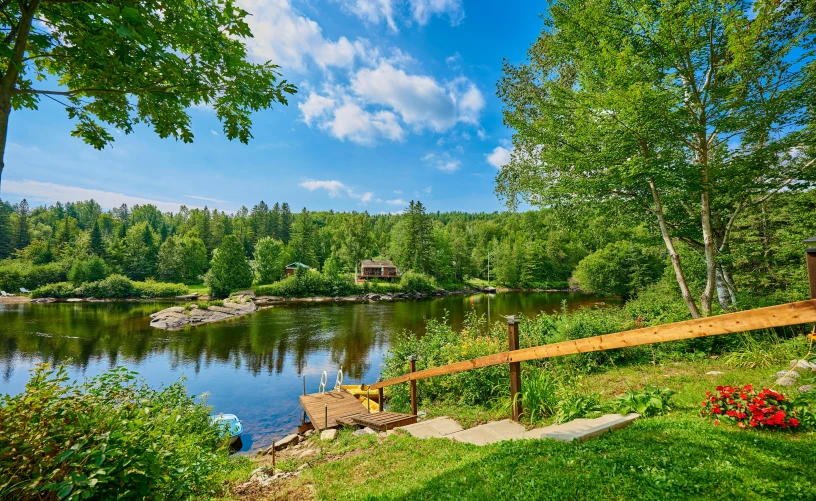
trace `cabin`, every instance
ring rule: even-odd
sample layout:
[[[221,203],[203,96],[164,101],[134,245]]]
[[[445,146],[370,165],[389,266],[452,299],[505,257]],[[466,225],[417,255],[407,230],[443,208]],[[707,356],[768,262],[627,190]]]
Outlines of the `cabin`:
[[[294,262],[289,264],[285,268],[285,273],[287,277],[295,274],[297,269],[300,268],[307,270],[312,268],[307,265],[300,262]]]
[[[399,278],[399,273],[395,265],[389,260],[363,260],[360,265],[360,274],[358,278],[361,280],[365,280],[373,278],[391,281],[395,280]]]

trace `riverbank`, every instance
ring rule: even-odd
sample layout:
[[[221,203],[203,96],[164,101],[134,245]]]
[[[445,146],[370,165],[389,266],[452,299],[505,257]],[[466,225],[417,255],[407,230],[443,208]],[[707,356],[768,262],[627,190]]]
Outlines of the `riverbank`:
[[[759,389],[774,384],[774,370],[736,368],[719,360],[709,359],[698,361],[668,361],[656,364],[648,363],[612,369],[585,377],[584,384],[603,392],[602,403],[608,403],[630,388],[639,391],[648,384],[676,390],[669,413],[641,418],[627,428],[578,445],[547,440],[527,440],[498,443],[479,447],[443,439],[422,440],[399,433],[385,437],[376,435],[354,436],[351,430],[341,430],[337,439],[330,442],[313,435],[298,449],[281,455],[273,472],[270,457],[258,457],[231,486],[232,499],[461,499],[464,491],[469,499],[679,499],[766,498],[779,499],[816,497],[816,486],[809,481],[810,456],[816,443],[816,432],[742,430],[723,421],[719,426],[699,416],[700,401],[718,385],[751,383]],[[429,418],[448,415],[468,429],[489,420],[508,417],[497,401],[496,408],[423,402]],[[264,471],[269,476],[282,472],[289,472],[265,484],[257,480]]]

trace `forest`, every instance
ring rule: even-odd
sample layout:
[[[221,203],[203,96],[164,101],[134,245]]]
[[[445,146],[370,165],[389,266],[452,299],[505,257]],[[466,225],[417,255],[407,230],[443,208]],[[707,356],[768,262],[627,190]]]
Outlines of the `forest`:
[[[93,200],[32,207],[24,200],[16,204],[0,201],[0,288],[13,293],[22,287],[33,291],[49,284],[62,284],[43,291],[44,295],[69,296],[81,285],[120,275],[136,283],[152,283],[129,293],[152,295],[185,293],[185,286],[159,288],[160,283],[196,285],[206,282],[213,289],[213,267],[235,282],[216,284],[220,296],[254,285],[271,284],[283,280],[285,265],[301,261],[317,274],[343,281],[348,292],[356,267],[362,259],[391,259],[402,271],[428,278],[437,287],[456,289],[476,279],[511,288],[578,288],[590,292],[629,297],[671,272],[670,260],[655,227],[614,201],[576,210],[567,206],[491,213],[429,212],[421,202],[411,202],[401,214],[377,214],[303,210],[293,214],[288,203],[259,204],[231,213],[215,210],[182,207],[177,213],[163,213],[151,205],[104,209]],[[765,295],[770,291],[794,296],[803,294],[806,286],[802,239],[816,234],[816,221],[807,215],[816,212],[816,191],[790,189],[746,212],[734,228],[728,252],[718,255],[718,262],[733,274],[740,290],[718,289],[723,308],[727,307],[727,295],[735,292]],[[693,290],[702,290],[706,278],[703,252],[680,241],[677,245],[686,266],[689,283]],[[329,295],[332,291],[311,290]]]

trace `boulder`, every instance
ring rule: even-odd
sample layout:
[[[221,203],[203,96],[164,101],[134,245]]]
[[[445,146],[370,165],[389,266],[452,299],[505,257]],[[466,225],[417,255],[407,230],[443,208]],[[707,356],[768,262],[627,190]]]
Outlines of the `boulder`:
[[[332,441],[336,439],[338,433],[338,429],[326,429],[321,432],[320,436],[321,440],[325,440]]]
[[[776,373],[777,378],[786,378],[786,377],[795,379],[800,377],[800,374],[798,372],[791,370],[784,370]]]
[[[376,434],[376,432],[370,428],[368,427],[364,427],[366,428],[359,429],[352,433],[353,436],[361,436],[371,434]]]
[[[803,385],[798,388],[798,391],[804,393],[804,392],[808,392],[813,390],[816,389],[816,385]]]
[[[291,434],[276,442],[273,445],[275,451],[279,451],[284,449],[293,445],[297,445],[300,440],[300,436],[296,434]]]
[[[304,450],[297,455],[298,459],[305,459],[316,456],[317,455],[317,451],[313,449],[306,449]]]
[[[791,360],[789,367],[790,370],[796,368],[797,370],[816,371],[816,363],[805,360]]]

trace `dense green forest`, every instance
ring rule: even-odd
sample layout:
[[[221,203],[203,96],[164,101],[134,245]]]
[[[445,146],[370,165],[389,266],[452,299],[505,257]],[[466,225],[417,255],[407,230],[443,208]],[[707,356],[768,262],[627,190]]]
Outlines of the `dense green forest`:
[[[576,286],[591,292],[629,296],[668,273],[669,259],[655,228],[637,220],[623,204],[607,203],[576,211],[569,208],[545,208],[523,212],[479,213],[427,213],[421,202],[411,203],[402,214],[334,213],[303,210],[294,214],[287,203],[276,203],[270,208],[264,201],[231,214],[205,208],[182,208],[178,213],[163,213],[151,205],[104,209],[92,200],[31,208],[24,199],[19,204],[0,203],[0,288],[12,292],[22,287],[33,290],[46,284],[70,282],[72,288],[117,274],[136,282],[149,281],[200,284],[207,276],[222,296],[235,289],[282,280],[286,264],[298,261],[327,276],[350,279],[361,259],[392,259],[403,273],[411,271],[431,277],[441,287],[460,287],[470,279],[488,279],[488,265],[491,283],[511,287],[535,288]],[[802,239],[816,234],[816,191],[785,192],[746,212],[734,228],[728,253],[721,253],[719,261],[733,271],[738,292],[766,292],[774,290],[803,295],[805,288]],[[702,289],[706,278],[703,252],[680,241],[677,245],[684,258],[691,289]],[[168,288],[167,294],[182,293],[184,289]]]

